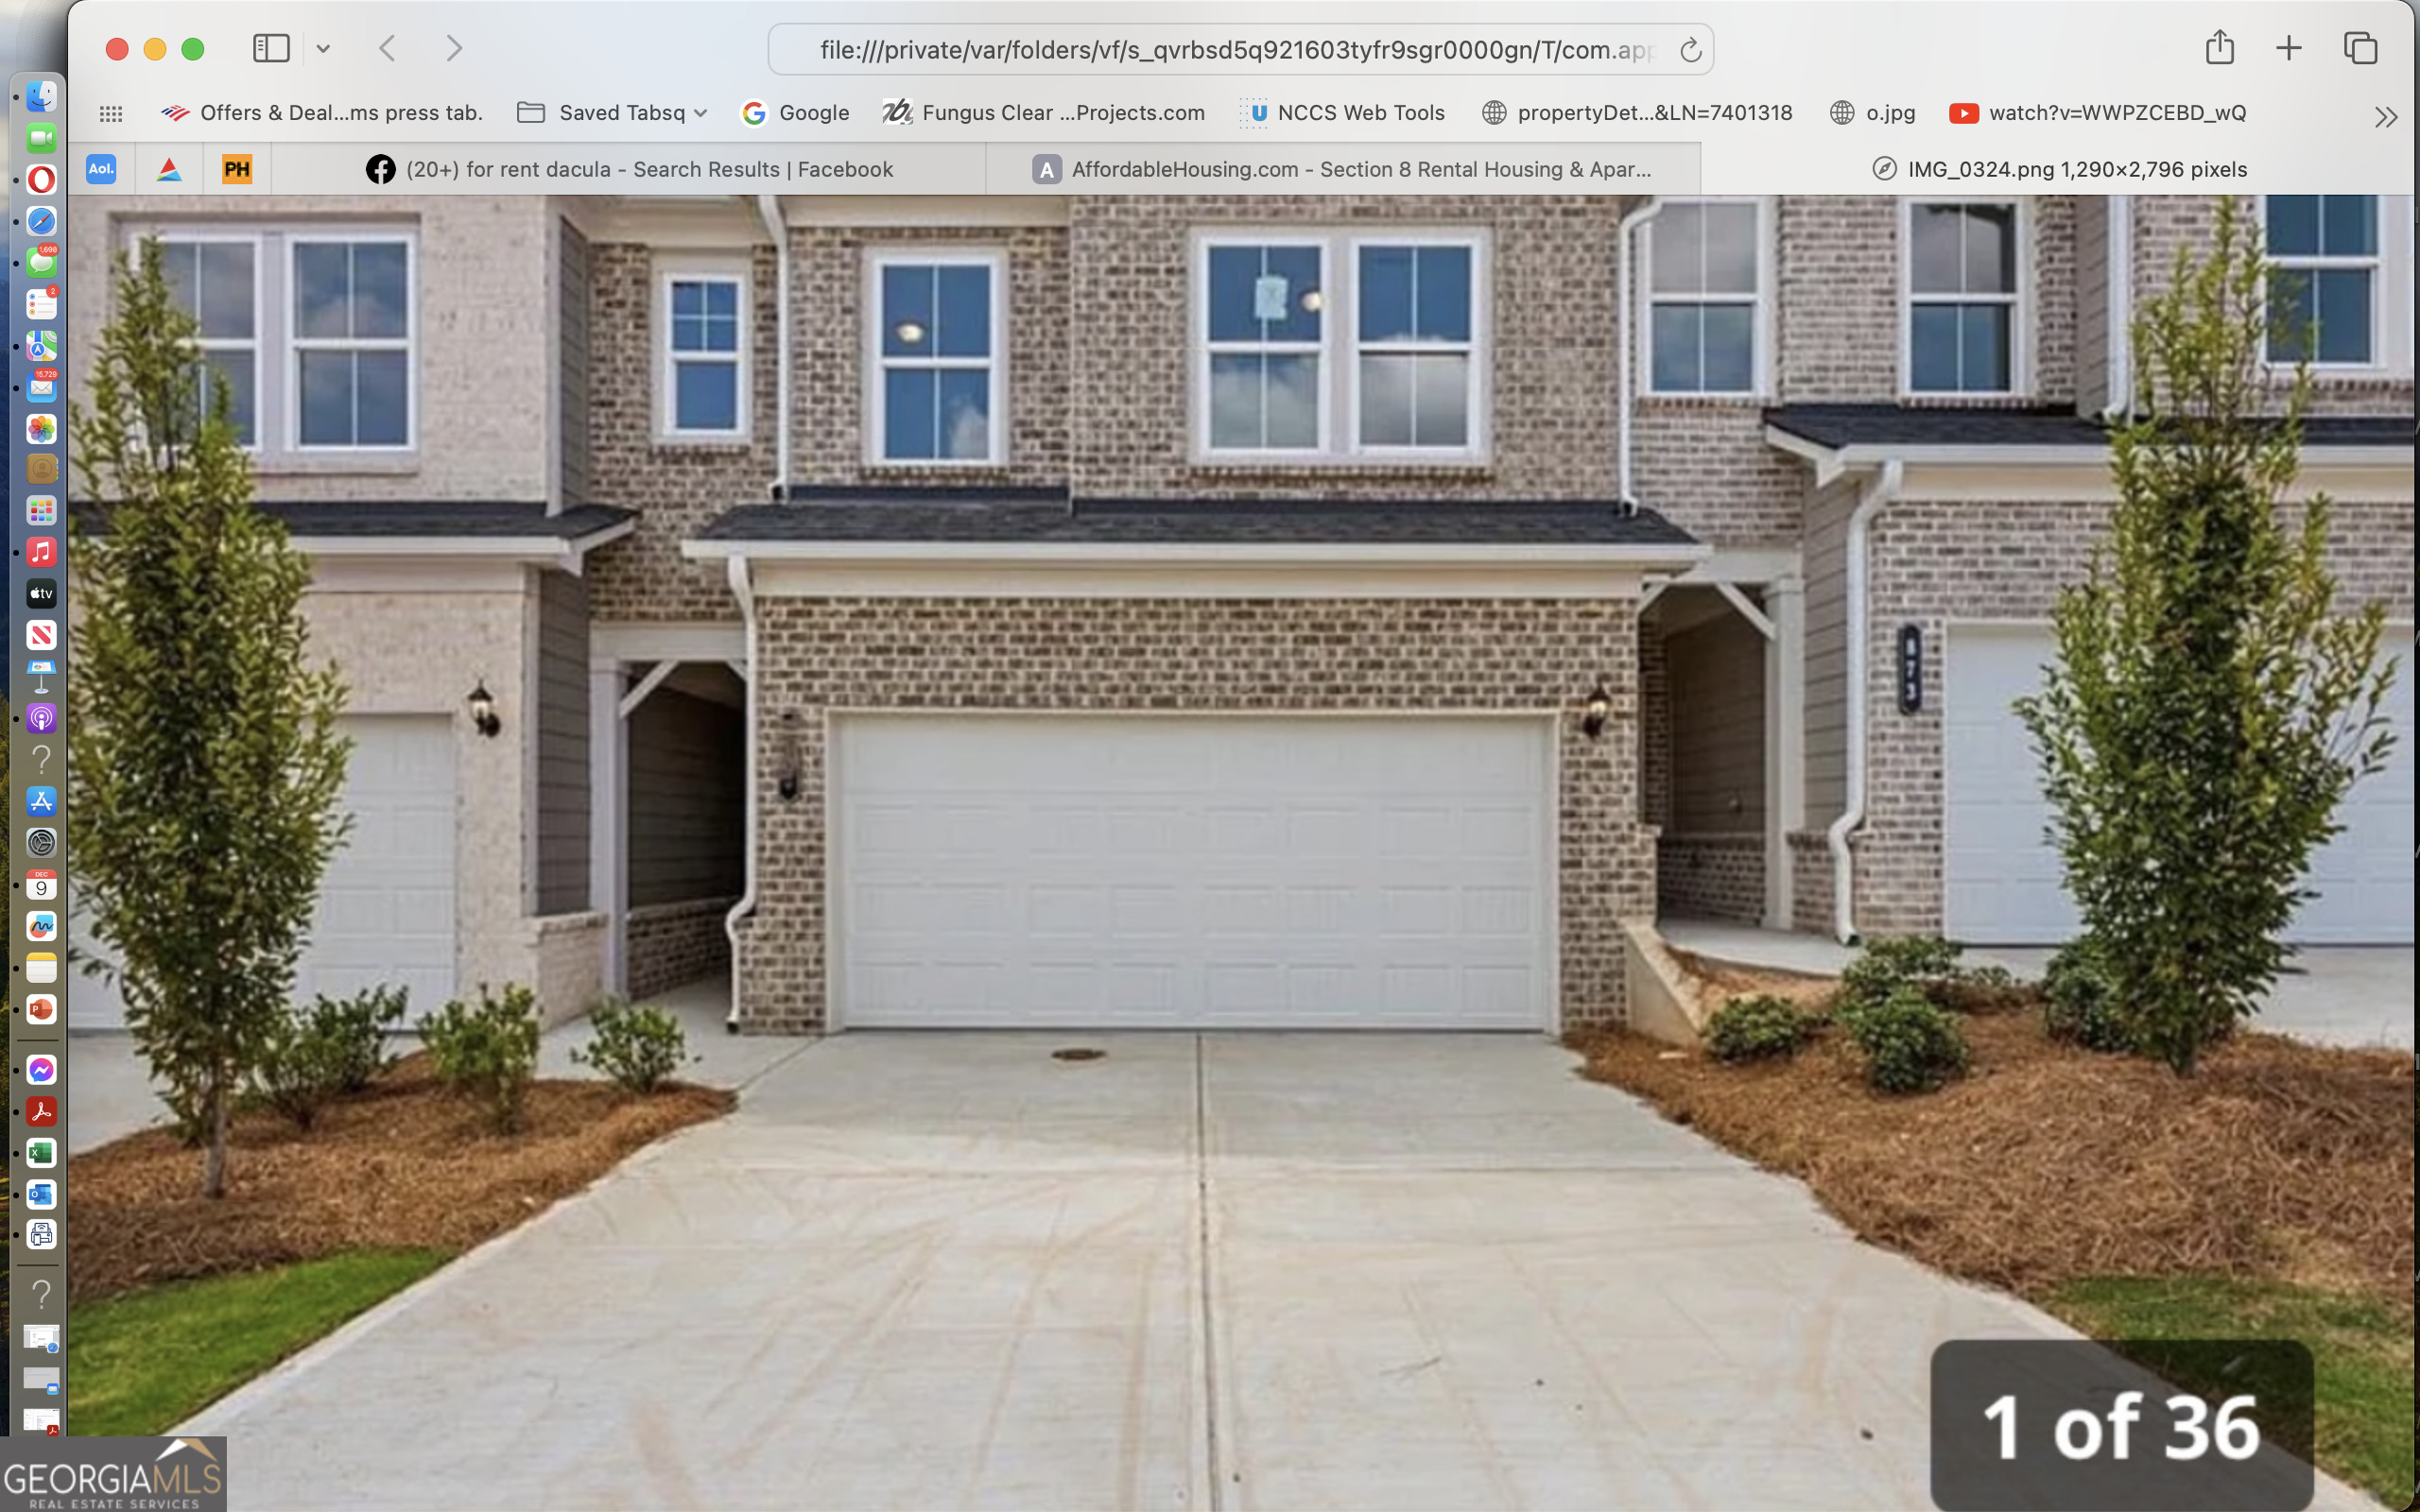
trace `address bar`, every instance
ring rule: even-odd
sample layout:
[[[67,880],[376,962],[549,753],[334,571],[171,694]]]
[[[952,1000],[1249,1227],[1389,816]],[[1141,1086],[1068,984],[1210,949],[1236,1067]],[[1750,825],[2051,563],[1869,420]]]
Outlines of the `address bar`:
[[[1136,74],[1398,75],[1704,75],[1713,67],[1712,28],[1695,24],[1298,24],[1218,26],[1177,23],[1126,23],[1058,27],[993,24],[866,22],[843,25],[783,24],[769,27],[769,65],[776,75],[930,75],[977,71],[1008,75]]]

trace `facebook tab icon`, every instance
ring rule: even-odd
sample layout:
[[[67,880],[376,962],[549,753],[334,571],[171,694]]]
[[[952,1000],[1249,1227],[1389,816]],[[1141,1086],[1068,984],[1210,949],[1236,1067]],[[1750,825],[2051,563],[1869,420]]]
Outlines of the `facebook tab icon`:
[[[93,186],[113,186],[117,177],[117,161],[113,153],[90,153],[85,160],[84,172],[87,184]]]

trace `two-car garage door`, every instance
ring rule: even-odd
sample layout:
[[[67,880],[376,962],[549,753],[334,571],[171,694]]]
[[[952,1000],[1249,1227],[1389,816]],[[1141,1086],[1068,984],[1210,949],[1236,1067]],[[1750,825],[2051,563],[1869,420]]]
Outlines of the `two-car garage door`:
[[[833,722],[831,870],[835,1026],[1541,1029],[1550,1023],[1554,783],[1547,719],[1347,717],[855,716]]]
[[[320,992],[341,996],[380,983],[406,987],[413,1019],[444,1005],[455,987],[456,738],[445,716],[362,715],[340,719],[340,731],[354,742],[342,802],[353,817],[353,830],[323,878],[307,949],[298,964],[297,995],[303,1002]],[[68,1022],[75,1030],[121,1027],[125,1008],[112,984],[74,974],[67,987]]]
[[[2058,856],[2043,837],[2048,819],[2031,740],[2011,708],[2015,699],[2037,691],[2053,652],[2050,631],[2041,627],[1953,626],[1945,672],[1945,925],[1951,936],[1979,943],[2042,944],[2063,942],[2076,931],[2076,912],[2062,885]],[[2389,767],[2355,785],[2339,816],[2346,829],[2315,856],[2308,883],[2316,891],[2289,930],[2289,938],[2307,944],[2410,945],[2413,933],[2414,737],[2411,639],[2407,630],[2391,636],[2388,650],[2405,663],[2386,708],[2396,741]]]

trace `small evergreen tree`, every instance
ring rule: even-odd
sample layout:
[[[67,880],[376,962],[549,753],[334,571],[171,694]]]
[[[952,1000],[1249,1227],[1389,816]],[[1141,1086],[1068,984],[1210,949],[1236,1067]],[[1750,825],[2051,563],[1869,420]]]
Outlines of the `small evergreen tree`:
[[[347,827],[337,812],[348,747],[335,728],[343,692],[334,670],[308,666],[301,602],[310,572],[278,523],[254,507],[250,467],[228,421],[223,385],[204,410],[194,318],[179,306],[153,241],[115,267],[113,314],[91,355],[88,408],[73,406],[82,492],[107,513],[107,533],[76,542],[77,669],[70,685],[69,812],[76,880],[91,933],[110,950],[134,1040],[177,1113],[201,1136],[204,1195],[226,1194],[226,1138],[233,1104],[283,1022],[320,880]]]
[[[2306,370],[2281,390],[2263,365],[2266,311],[2281,272],[2268,268],[2239,206],[2222,202],[2205,256],[2179,255],[2172,289],[2146,303],[2135,325],[2136,416],[2114,435],[2115,518],[2083,582],[2062,593],[2055,610],[2057,656],[2042,693],[2018,704],[2041,757],[2055,844],[2126,1042],[2190,1075],[2204,1049],[2255,1011],[2286,963],[2282,931],[2310,891],[2303,882],[2313,851],[2342,828],[2333,816],[2352,783],[2382,766],[2392,738],[2379,713],[2394,669],[2378,665],[2380,606],[2342,615],[2324,558],[2333,512],[2324,495],[2290,506],[2309,386]]]

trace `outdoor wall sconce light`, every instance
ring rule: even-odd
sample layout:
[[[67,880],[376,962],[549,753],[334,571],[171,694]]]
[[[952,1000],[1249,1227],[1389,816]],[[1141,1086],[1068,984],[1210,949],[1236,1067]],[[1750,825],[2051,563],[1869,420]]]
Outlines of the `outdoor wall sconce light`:
[[[486,688],[482,678],[468,697],[467,704],[473,725],[482,737],[493,738],[501,731],[501,720],[496,712],[494,698]]]
[[[785,710],[780,717],[781,738],[778,753],[776,780],[778,796],[785,802],[795,802],[802,793],[802,765],[798,733],[799,716],[795,710]]]
[[[1588,695],[1585,702],[1582,727],[1582,733],[1592,741],[1601,737],[1609,720],[1611,709],[1611,696],[1600,681]]]

